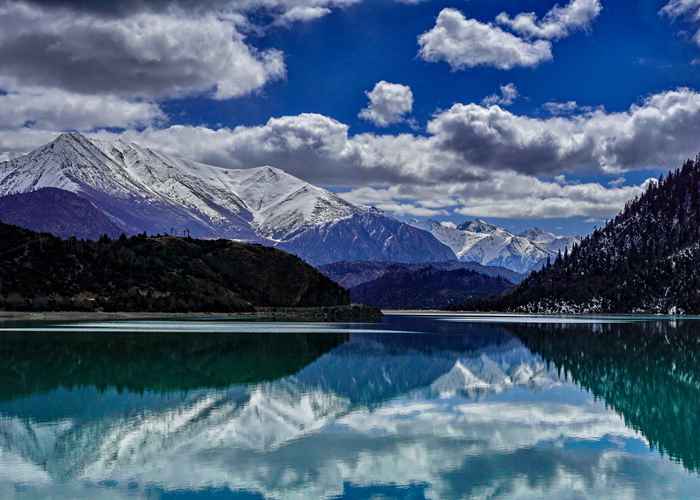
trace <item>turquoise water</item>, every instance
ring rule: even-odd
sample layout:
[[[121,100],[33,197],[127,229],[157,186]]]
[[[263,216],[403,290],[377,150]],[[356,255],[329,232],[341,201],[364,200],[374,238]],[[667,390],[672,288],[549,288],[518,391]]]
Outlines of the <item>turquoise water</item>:
[[[373,326],[209,321],[148,321],[84,323],[0,323],[0,499],[88,499],[429,498],[700,498],[700,320],[668,321],[642,317],[553,318],[457,315],[394,315]]]

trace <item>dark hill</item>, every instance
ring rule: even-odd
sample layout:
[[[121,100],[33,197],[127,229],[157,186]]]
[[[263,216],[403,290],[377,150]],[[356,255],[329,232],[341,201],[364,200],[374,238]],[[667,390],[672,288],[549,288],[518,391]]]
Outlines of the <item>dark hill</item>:
[[[5,196],[0,198],[0,222],[19,226],[36,231],[49,233],[62,238],[74,236],[80,239],[98,239],[101,235],[105,234],[111,237],[117,237],[124,231],[86,199],[66,190],[54,188],[43,188],[36,191]]]
[[[350,288],[352,301],[377,307],[407,309],[438,309],[456,305],[470,299],[499,295],[513,287],[512,283],[500,277],[492,277],[465,269],[443,270],[428,266],[417,268],[398,265],[389,268],[378,278]]]
[[[318,268],[321,272],[345,288],[349,289],[364,283],[377,279],[398,266],[406,270],[416,270],[430,267],[439,270],[448,271],[464,269],[493,277],[499,277],[515,284],[520,283],[526,276],[503,267],[486,266],[473,262],[464,262],[456,260],[449,261],[414,264],[409,264],[393,262],[361,261],[344,261],[323,265]]]
[[[204,240],[170,237],[123,236],[116,240],[104,237],[97,241],[66,240],[0,223],[0,308],[7,310],[59,310],[154,311],[159,312],[202,311],[231,312],[249,310],[256,306],[307,307],[344,305],[349,303],[348,292],[296,257],[276,249],[224,240]]]
[[[601,312],[700,313],[700,268],[698,264],[700,256],[700,157],[694,161],[688,161],[679,169],[649,186],[644,194],[626,205],[624,210],[604,227],[595,231],[571,251],[540,271],[532,274],[511,295],[491,306],[498,309],[531,312]]]

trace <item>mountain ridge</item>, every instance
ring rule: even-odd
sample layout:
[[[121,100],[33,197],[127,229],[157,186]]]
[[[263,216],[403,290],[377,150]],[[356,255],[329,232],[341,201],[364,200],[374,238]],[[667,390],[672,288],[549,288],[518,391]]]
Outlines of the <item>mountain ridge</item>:
[[[618,215],[541,271],[534,273],[509,295],[489,307],[527,312],[559,312],[586,313],[590,312],[688,314],[700,313],[700,275],[697,264],[700,254],[700,157],[685,163],[681,168],[650,184],[643,194],[630,202]]]

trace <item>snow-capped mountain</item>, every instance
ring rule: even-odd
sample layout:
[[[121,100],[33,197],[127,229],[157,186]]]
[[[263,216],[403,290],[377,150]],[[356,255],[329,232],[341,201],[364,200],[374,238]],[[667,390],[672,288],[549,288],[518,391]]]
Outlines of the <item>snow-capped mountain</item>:
[[[56,188],[73,193],[86,200],[126,233],[188,233],[196,237],[237,239],[278,246],[293,252],[314,263],[332,262],[325,255],[335,255],[340,259],[352,259],[353,249],[366,248],[363,258],[371,260],[398,260],[409,262],[454,259],[453,252],[429,234],[389,218],[372,209],[353,205],[331,192],[310,184],[279,169],[267,166],[245,169],[226,169],[173,157],[136,144],[119,140],[112,142],[90,139],[78,133],[65,133],[50,143],[24,156],[0,164],[0,196],[23,194],[47,188]],[[75,228],[81,227],[81,220],[75,220]],[[332,238],[318,239],[331,232]],[[15,206],[23,201],[14,199]]]
[[[572,246],[579,238],[555,235],[535,228],[516,235],[501,227],[477,219],[456,226],[431,220],[425,221],[411,221],[412,225],[431,232],[437,239],[452,249],[459,260],[467,262],[476,262],[482,265],[503,267],[521,273],[527,273],[540,267],[548,257],[554,258],[561,251]]]

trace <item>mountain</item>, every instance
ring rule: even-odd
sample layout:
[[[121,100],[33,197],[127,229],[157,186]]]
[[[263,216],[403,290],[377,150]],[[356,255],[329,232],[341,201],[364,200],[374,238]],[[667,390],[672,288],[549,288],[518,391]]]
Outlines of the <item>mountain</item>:
[[[113,237],[117,237],[123,232],[120,227],[96,207],[88,200],[68,191],[55,188],[42,188],[36,191],[20,194],[11,195],[0,198],[0,221],[5,223],[24,227],[35,231],[50,233],[63,238],[74,236],[81,239],[97,239],[103,234]]]
[[[412,264],[403,264],[395,262],[349,261],[338,262],[318,267],[321,272],[345,288],[350,289],[364,283],[372,281],[399,267],[406,270],[416,270],[428,267],[442,271],[465,270],[473,271],[480,274],[496,278],[502,278],[515,285],[525,279],[525,275],[504,268],[484,266],[471,262],[462,262],[454,261]]]
[[[459,260],[469,262],[476,262],[483,265],[503,267],[521,273],[527,273],[544,265],[548,257],[553,260],[561,250],[572,247],[579,239],[574,237],[559,236],[536,229],[529,230],[519,235],[514,234],[505,229],[481,220],[469,221],[457,226],[430,220],[424,221],[413,220],[410,224],[430,232],[440,241],[451,248]]]
[[[452,251],[427,232],[390,218],[373,211],[357,214],[344,219],[321,224],[300,233],[279,245],[283,249],[297,255],[302,255],[309,262],[319,265],[342,261],[384,261],[409,263],[434,261],[438,262],[455,259]]]
[[[349,289],[352,301],[377,307],[397,309],[438,309],[456,305],[471,299],[500,295],[515,285],[501,277],[492,277],[465,269],[443,270],[429,266],[414,268],[409,268],[399,265],[388,267],[383,275],[373,280],[360,284]]]
[[[562,258],[555,260],[551,266],[533,274],[512,293],[494,306],[503,309],[525,311],[566,312],[600,312],[700,313],[700,272],[697,264],[700,258],[700,158],[689,162],[656,183],[651,183],[644,194],[627,204],[624,210],[601,229],[597,229]]]
[[[273,248],[224,240],[200,240],[168,236],[154,237],[138,236],[114,240],[104,237],[97,241],[71,239],[67,240],[0,223],[0,310],[86,310],[180,312],[201,311],[224,312],[248,311],[257,306],[292,307],[345,305],[349,303],[349,293],[297,257]]]
[[[286,249],[313,263],[326,263],[330,254],[341,260],[357,255],[370,260],[397,260],[409,262],[454,259],[453,252],[429,234],[385,216],[375,210],[353,205],[331,192],[312,185],[279,169],[268,166],[238,170],[215,167],[170,156],[139,145],[118,140],[113,142],[89,139],[79,133],[66,133],[44,146],[26,155],[0,164],[0,196],[28,193],[45,188],[55,188],[72,193],[97,210],[126,234],[186,234],[203,238],[222,238],[257,242]],[[65,213],[66,223],[54,233],[65,237],[65,229],[75,228],[75,235],[83,221],[80,214]],[[16,220],[30,227],[39,227],[40,220]],[[48,201],[31,213],[43,213],[51,207]]]

